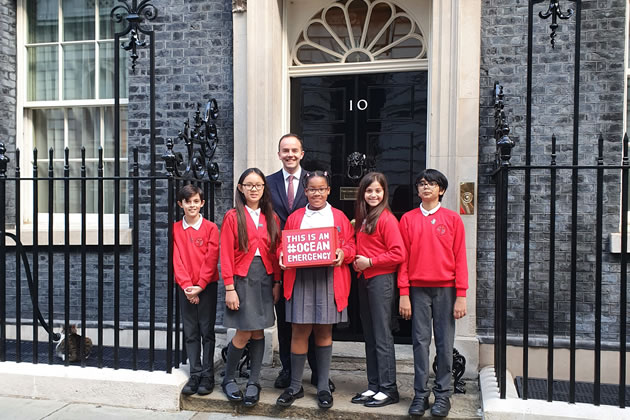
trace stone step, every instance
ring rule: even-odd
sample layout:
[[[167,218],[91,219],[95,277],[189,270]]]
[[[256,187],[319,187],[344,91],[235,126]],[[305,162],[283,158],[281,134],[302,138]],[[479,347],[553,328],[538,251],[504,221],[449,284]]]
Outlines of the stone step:
[[[215,378],[216,386],[214,392],[206,396],[182,396],[181,405],[182,410],[266,416],[279,418],[318,419],[350,419],[354,420],[383,419],[409,419],[407,412],[413,396],[413,365],[406,361],[397,364],[397,380],[401,399],[399,403],[380,408],[367,408],[357,404],[353,404],[349,401],[356,393],[366,390],[365,359],[342,357],[333,357],[330,376],[336,385],[333,407],[327,410],[320,409],[317,405],[316,388],[310,384],[310,371],[306,368],[303,382],[305,393],[304,397],[295,401],[291,407],[285,408],[277,407],[274,403],[282,391],[272,387],[278,371],[278,368],[264,367],[261,376],[262,389],[259,403],[253,408],[244,408],[242,404],[229,402],[224,395],[220,386],[222,378],[218,373]],[[482,419],[478,385],[477,381],[469,380],[466,384],[466,394],[455,394],[452,399],[452,407],[448,419]],[[237,381],[244,391],[247,378],[238,378]],[[222,367],[218,367],[217,373],[222,371]],[[425,418],[431,417],[426,413]]]

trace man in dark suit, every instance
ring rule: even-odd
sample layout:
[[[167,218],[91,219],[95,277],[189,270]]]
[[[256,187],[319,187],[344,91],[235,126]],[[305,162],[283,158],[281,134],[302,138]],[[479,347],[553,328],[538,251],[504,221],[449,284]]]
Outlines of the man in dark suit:
[[[300,162],[304,156],[303,142],[299,136],[289,133],[280,138],[278,146],[278,156],[282,163],[283,168],[277,172],[270,175],[266,178],[268,188],[271,194],[274,209],[280,220],[282,230],[288,217],[293,211],[306,206],[307,200],[304,190],[303,181],[307,173],[301,167]],[[285,300],[283,295],[276,305],[278,331],[279,351],[282,368],[273,385],[277,388],[287,388],[290,384],[290,370],[291,324],[285,321]],[[313,373],[311,383],[315,381],[317,368],[313,352],[314,344],[309,343],[308,361]],[[331,392],[334,391],[334,384],[330,381]]]

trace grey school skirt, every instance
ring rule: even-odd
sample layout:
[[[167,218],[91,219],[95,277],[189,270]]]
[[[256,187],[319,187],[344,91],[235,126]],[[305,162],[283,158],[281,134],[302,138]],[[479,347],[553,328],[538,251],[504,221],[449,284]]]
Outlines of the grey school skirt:
[[[273,326],[275,321],[273,298],[273,275],[268,275],[260,256],[255,256],[250,266],[246,277],[234,276],[234,286],[240,302],[238,310],[231,310],[225,306],[224,325],[227,328],[235,328],[239,330],[248,331],[259,330]]]
[[[312,267],[310,268],[302,268],[296,270],[296,278],[293,289],[291,299],[286,301],[286,321],[299,324],[334,324],[348,321],[347,307],[342,312],[338,312],[334,298],[333,279],[333,267]]]

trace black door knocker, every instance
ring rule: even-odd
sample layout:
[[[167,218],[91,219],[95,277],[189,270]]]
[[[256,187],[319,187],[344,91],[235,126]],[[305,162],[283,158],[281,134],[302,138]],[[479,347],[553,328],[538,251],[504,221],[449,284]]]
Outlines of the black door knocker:
[[[358,152],[354,152],[347,156],[347,177],[353,180],[358,180],[363,176],[365,169],[366,155]]]

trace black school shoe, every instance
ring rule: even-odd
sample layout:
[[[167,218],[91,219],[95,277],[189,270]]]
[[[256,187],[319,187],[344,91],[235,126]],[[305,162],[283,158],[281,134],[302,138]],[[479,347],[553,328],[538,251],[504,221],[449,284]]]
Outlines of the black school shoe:
[[[305,393],[302,386],[299,391],[295,393],[289,388],[285,389],[281,395],[277,398],[276,405],[283,407],[288,407],[292,405],[295,400],[303,397]]]
[[[411,405],[409,408],[408,412],[410,416],[424,416],[425,411],[429,409],[429,401],[428,397],[414,397]]]
[[[431,415],[435,417],[444,417],[448,416],[451,406],[449,397],[436,397],[433,405],[431,409]]]
[[[225,395],[229,401],[235,402],[242,401],[243,399],[243,395],[235,380],[232,380],[225,383],[222,383],[222,389]],[[229,392],[227,388],[229,384],[233,384],[236,386],[230,388],[236,388]]]
[[[373,394],[370,396],[364,396],[363,393],[358,393],[351,399],[351,403],[358,404],[364,404],[372,400],[373,396],[377,394]]]
[[[331,392],[324,390],[320,391],[319,391],[317,395],[318,399],[318,405],[320,408],[327,409],[332,407],[333,403],[333,397]]]
[[[181,392],[182,394],[187,395],[192,395],[198,392],[198,390],[201,379],[199,376],[195,375],[196,376],[191,376],[186,384],[183,388]]]
[[[329,388],[331,393],[335,392],[336,388],[336,387],[332,380],[329,378],[328,384],[329,382]],[[317,378],[312,373],[311,377],[310,382],[313,386],[317,387],[317,382],[318,384]]]
[[[252,396],[247,395],[247,391],[243,399],[243,405],[246,407],[252,407],[258,403],[260,395],[261,387],[258,383],[254,383],[252,384],[248,384],[247,387],[252,386],[256,386],[257,390],[256,394]]]
[[[215,385],[214,383],[214,379],[206,376],[201,378],[197,391],[197,394],[202,395],[206,395],[210,394],[213,390]]]
[[[274,383],[274,387],[280,389],[285,389],[289,387],[291,381],[290,372],[287,370],[282,369],[279,373]]]
[[[389,395],[387,395],[385,399],[378,400],[374,398],[364,404],[365,407],[383,407],[391,404],[395,404],[399,402],[399,396],[398,392],[396,392]]]

